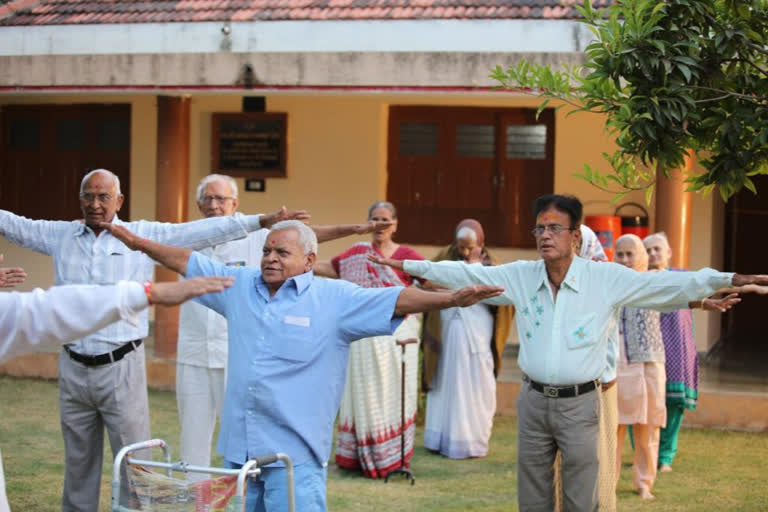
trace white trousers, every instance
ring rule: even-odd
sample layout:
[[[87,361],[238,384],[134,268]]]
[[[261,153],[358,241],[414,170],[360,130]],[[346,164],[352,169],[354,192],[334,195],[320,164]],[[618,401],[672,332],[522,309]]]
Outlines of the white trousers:
[[[208,368],[190,365],[182,363],[177,363],[176,391],[178,411],[181,429],[181,459],[191,465],[210,466],[212,439],[217,420],[221,415],[225,391],[226,373],[225,368]],[[208,474],[194,473],[188,473],[186,478],[190,481],[197,481],[209,478]]]
[[[2,457],[0,453],[0,512],[9,512],[9,507],[5,491],[5,483],[2,462]]]

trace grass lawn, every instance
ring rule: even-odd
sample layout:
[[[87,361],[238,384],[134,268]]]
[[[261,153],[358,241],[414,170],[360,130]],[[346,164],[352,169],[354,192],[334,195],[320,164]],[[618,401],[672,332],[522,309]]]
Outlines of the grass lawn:
[[[418,448],[412,462],[417,484],[410,486],[398,475],[388,483],[366,479],[346,471],[330,470],[328,480],[328,504],[331,511],[409,511],[453,510],[504,511],[516,510],[516,422],[514,418],[496,417],[490,455],[482,459],[451,461]],[[631,489],[631,449],[626,446],[618,492],[619,510],[700,511],[768,511],[768,433],[755,434],[712,430],[685,429],[680,436],[681,453],[676,461],[674,472],[660,475],[654,489],[657,499],[647,503],[641,502]],[[0,446],[2,450],[9,501],[14,512],[43,512],[60,510],[60,493],[63,475],[63,445],[60,433],[56,382],[0,377]],[[174,393],[150,392],[152,435],[165,439],[174,450],[178,450],[178,424]],[[105,465],[102,489],[101,510],[108,510],[111,461]],[[112,453],[105,447],[105,461],[110,461]],[[419,428],[417,446],[422,444],[422,432]],[[219,466],[222,460],[217,456],[213,462]]]

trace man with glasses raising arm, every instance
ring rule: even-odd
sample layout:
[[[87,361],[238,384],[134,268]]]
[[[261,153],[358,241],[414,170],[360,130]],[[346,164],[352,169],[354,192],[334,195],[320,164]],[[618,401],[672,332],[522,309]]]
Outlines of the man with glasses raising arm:
[[[148,335],[148,318],[146,310],[140,313],[136,324],[121,320],[65,346],[59,358],[59,394],[62,431],[65,448],[65,476],[62,503],[63,511],[92,511],[98,508],[102,465],[104,428],[106,427],[113,455],[125,445],[150,438],[144,348],[141,340]],[[258,216],[229,216],[179,224],[142,221],[123,222],[117,216],[124,199],[117,176],[105,169],[97,169],[87,174],[80,184],[80,205],[85,221],[58,221],[30,220],[0,209],[0,233],[11,242],[53,257],[55,285],[76,284],[115,284],[122,280],[145,282],[152,278],[155,263],[141,252],[131,250],[100,226],[101,222],[125,226],[149,239],[194,249],[200,249],[245,236],[250,232],[272,225],[280,219],[308,219],[306,212],[287,212],[283,209],[274,214]],[[128,479],[124,473],[121,497],[129,498]]]
[[[548,195],[537,198],[533,207],[537,225],[533,229],[540,261],[521,261],[493,267],[452,262],[406,261],[400,262],[378,259],[379,263],[401,266],[408,273],[451,288],[475,284],[504,286],[503,294],[486,302],[493,304],[513,304],[517,309],[516,321],[520,338],[519,365],[524,374],[520,393],[517,399],[518,419],[518,500],[521,511],[552,511],[554,506],[553,463],[557,448],[561,450],[565,510],[598,511],[598,470],[599,378],[606,366],[606,350],[622,306],[673,310],[688,307],[688,303],[708,296],[725,287],[768,284],[768,276],[749,276],[719,272],[709,269],[686,273],[640,273],[614,263],[598,263],[575,257],[573,248],[580,236],[581,202],[573,196]],[[748,291],[766,291],[751,286]]]

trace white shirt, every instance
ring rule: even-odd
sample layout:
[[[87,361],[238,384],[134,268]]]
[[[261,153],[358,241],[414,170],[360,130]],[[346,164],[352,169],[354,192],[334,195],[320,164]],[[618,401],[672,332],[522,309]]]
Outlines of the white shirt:
[[[31,220],[0,209],[0,233],[10,241],[27,248],[53,257],[55,280],[55,285],[78,284],[114,284],[121,280],[128,280],[141,282],[152,278],[155,262],[140,251],[132,251],[106,231],[102,231],[97,238],[91,229],[79,221],[59,221]],[[245,236],[250,232],[260,228],[259,216],[236,216],[219,217],[178,224],[143,221],[124,222],[115,217],[113,222],[125,227],[137,235],[166,244],[195,249],[200,249]],[[90,355],[105,353],[128,341],[146,337],[148,333],[148,316],[146,310],[140,314],[138,323],[134,325],[124,321],[118,321],[73,344],[72,349],[77,352]]]
[[[149,306],[142,284],[122,281],[115,285],[109,286],[82,285],[54,287],[47,291],[36,289],[31,292],[0,292],[0,362],[27,352],[56,348],[60,345],[122,319],[128,322],[138,322],[137,313]],[[2,461],[0,456],[0,512],[9,512],[9,507],[6,497]],[[82,315],[84,311],[88,312],[87,316]]]
[[[0,362],[26,352],[37,351],[55,348],[59,345],[80,337],[122,319],[127,322],[138,322],[137,313],[149,306],[142,284],[122,281],[115,285],[109,286],[81,285],[54,287],[47,291],[36,289],[31,292],[0,292]]]
[[[687,307],[688,303],[711,294],[721,287],[730,286],[733,274],[704,269],[696,272],[664,273],[637,272],[615,263],[596,262],[574,257],[554,303],[543,260],[516,262],[498,266],[468,265],[462,262],[435,262],[406,260],[404,266],[406,272],[446,286],[455,287],[477,284],[499,285],[505,288],[503,295],[486,301],[493,304],[514,304],[516,308],[516,321],[520,339],[519,366],[532,380],[553,385],[573,385],[599,378],[606,368],[607,346],[615,328],[620,308],[625,305],[641,308],[672,310]]]
[[[228,339],[226,318],[211,309],[193,301],[189,301],[181,305],[177,353],[177,362],[207,368],[226,368],[227,348]],[[263,249],[269,230],[262,229],[251,233],[246,238],[203,249],[199,252],[217,262],[233,267],[246,266],[260,267]]]

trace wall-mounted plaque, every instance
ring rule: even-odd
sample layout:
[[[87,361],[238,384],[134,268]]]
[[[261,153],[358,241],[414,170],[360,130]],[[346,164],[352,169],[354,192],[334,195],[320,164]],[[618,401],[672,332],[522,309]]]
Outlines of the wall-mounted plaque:
[[[212,119],[212,149],[211,166],[212,172],[227,174],[238,177],[261,178],[286,176],[286,136],[287,114],[278,113],[245,112],[243,113],[214,113]]]

